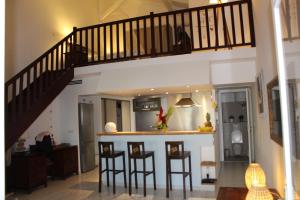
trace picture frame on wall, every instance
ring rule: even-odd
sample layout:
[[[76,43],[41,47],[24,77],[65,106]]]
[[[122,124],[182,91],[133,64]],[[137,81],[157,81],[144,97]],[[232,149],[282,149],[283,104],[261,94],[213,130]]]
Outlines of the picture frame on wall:
[[[277,76],[271,80],[267,85],[268,101],[269,114],[270,134],[271,139],[283,147],[282,123],[282,117],[280,103],[280,94],[278,77]]]
[[[263,83],[263,72],[261,71],[256,78],[257,95],[258,109],[260,114],[264,113],[264,108],[263,93],[263,87],[262,89]]]

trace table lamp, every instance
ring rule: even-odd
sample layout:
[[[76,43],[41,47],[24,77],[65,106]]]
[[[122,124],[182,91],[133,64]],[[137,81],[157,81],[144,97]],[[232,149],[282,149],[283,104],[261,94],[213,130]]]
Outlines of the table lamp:
[[[266,186],[252,186],[249,190],[246,197],[246,200],[273,200],[273,197],[270,192],[267,188]]]
[[[253,186],[266,186],[266,181],[265,174],[263,170],[259,164],[257,163],[251,163],[248,167],[245,174],[245,182],[248,189],[249,189]]]
[[[248,189],[249,190],[246,197],[246,200],[273,200],[273,197],[270,192],[266,186],[266,180],[264,171],[258,163],[251,163],[248,167],[245,174],[245,182]]]

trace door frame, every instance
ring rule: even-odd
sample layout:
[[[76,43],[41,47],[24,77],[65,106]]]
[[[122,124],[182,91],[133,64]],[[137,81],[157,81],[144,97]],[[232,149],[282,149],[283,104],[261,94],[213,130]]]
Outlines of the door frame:
[[[245,92],[246,96],[247,114],[247,122],[248,142],[248,155],[249,159],[248,162],[250,163],[254,160],[255,156],[254,145],[254,121],[253,116],[252,95],[252,91],[250,87],[241,87],[237,88],[217,88],[218,112],[218,122],[220,141],[220,161],[225,161],[224,156],[224,138],[223,125],[222,106],[221,99],[221,95],[226,93],[241,92]]]

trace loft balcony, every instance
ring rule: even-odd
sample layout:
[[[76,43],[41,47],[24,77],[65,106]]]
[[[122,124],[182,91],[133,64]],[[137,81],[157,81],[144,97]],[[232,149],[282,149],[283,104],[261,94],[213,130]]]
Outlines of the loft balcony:
[[[255,37],[251,1],[246,0],[194,8],[162,13],[151,13],[148,15],[81,28],[74,28],[72,36],[69,41],[62,44],[55,49],[55,54],[60,55],[64,53],[64,49],[70,48],[74,50],[75,61],[74,66],[81,66],[111,62],[115,62],[134,59],[182,54],[206,50],[230,49],[243,46],[255,47]],[[59,58],[64,56],[57,56]]]

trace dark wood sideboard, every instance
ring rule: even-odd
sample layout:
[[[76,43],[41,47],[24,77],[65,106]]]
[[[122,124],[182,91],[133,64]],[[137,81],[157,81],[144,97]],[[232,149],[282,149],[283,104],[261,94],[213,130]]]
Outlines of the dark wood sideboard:
[[[52,176],[52,178],[60,178],[64,179],[69,176],[73,174],[78,174],[78,150],[77,146],[57,145],[59,146],[54,146],[52,154],[53,163],[50,168],[52,169],[49,171],[49,163],[44,153],[36,152],[16,153],[12,155],[11,176],[13,189],[24,189],[31,193],[33,188],[42,185],[47,186],[47,176]]]
[[[26,190],[30,193],[34,187],[36,187],[42,185],[47,186],[47,170],[46,157],[41,153],[27,153],[23,154],[19,153],[18,154],[14,154],[12,157],[12,165],[11,169],[13,189],[22,189]]]
[[[248,192],[248,190],[247,188],[233,187],[220,187],[219,190],[217,198],[217,200],[245,200]],[[274,200],[278,200],[280,196],[278,192],[274,189],[269,189],[273,196]]]
[[[77,146],[58,146],[53,148],[53,160],[54,164],[53,165],[53,169],[54,177],[58,177],[64,179],[68,176],[69,176],[73,174],[78,174],[78,150]]]

